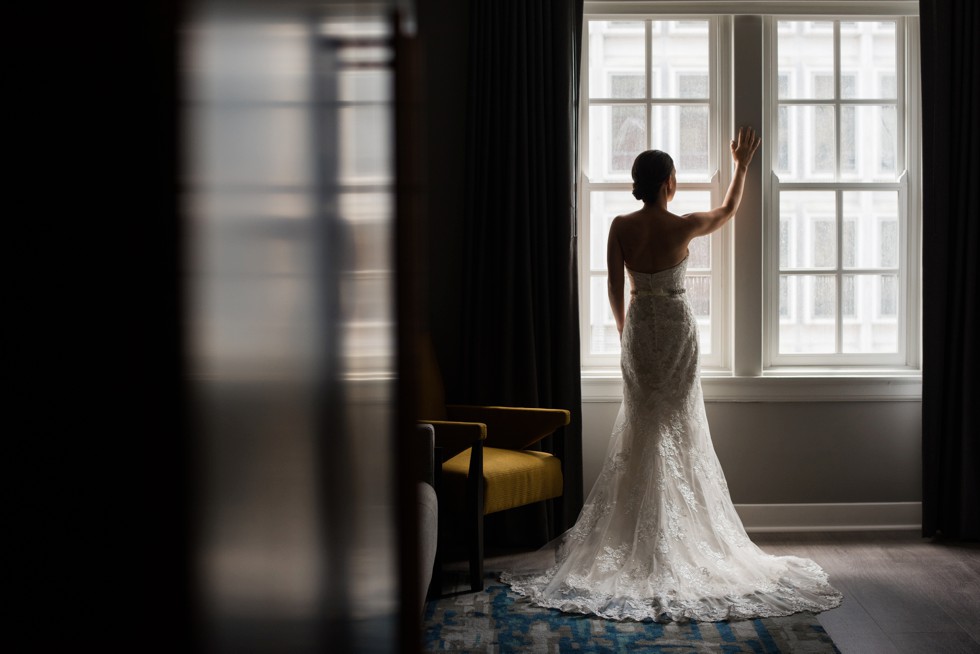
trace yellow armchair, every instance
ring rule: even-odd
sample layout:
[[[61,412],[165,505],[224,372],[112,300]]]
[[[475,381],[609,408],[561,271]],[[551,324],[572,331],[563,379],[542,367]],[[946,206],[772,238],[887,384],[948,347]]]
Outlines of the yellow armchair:
[[[564,483],[560,461],[551,454],[526,449],[570,422],[570,412],[563,409],[457,405],[444,405],[441,377],[430,344],[424,340],[418,349],[421,379],[419,421],[435,426],[436,447],[441,448],[443,460],[438,488],[440,511],[439,525],[441,530],[462,523],[468,544],[470,585],[474,592],[483,589],[483,516],[489,514],[541,501],[552,500],[562,495]]]

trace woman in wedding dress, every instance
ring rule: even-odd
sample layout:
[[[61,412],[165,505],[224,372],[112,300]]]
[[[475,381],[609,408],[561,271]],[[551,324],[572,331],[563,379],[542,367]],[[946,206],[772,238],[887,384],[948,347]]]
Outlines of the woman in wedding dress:
[[[672,159],[656,149],[639,154],[633,166],[634,196],[644,203],[641,210],[614,218],[608,236],[608,292],[622,343],[623,402],[612,432],[604,465],[575,525],[559,538],[555,564],[545,571],[507,571],[500,578],[535,605],[618,620],[714,621],[786,615],[801,611],[820,611],[839,606],[843,596],[829,584],[826,573],[813,561],[797,557],[768,555],[750,541],[731,501],[725,478],[711,441],[700,384],[697,324],[685,296],[685,275],[689,242],[718,230],[735,215],[741,200],[747,169],[761,141],[751,128],[740,128],[731,148],[735,171],[723,205],[710,211],[677,216],[666,209],[678,186]],[[632,281],[628,312],[624,302],[624,269]]]

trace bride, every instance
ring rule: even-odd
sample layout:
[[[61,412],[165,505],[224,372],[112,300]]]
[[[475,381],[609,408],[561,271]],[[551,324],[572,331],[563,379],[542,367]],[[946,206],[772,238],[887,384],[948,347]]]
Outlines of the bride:
[[[641,153],[632,165],[633,195],[644,203],[640,210],[616,217],[610,227],[607,253],[609,298],[622,343],[623,403],[613,428],[604,465],[575,525],[561,537],[554,565],[545,571],[505,572],[500,578],[535,605],[618,620],[713,621],[787,615],[801,611],[820,611],[839,606],[843,596],[828,583],[827,575],[813,560],[768,555],[750,541],[734,508],[709,433],[699,376],[699,352],[696,322],[685,296],[685,275],[689,242],[719,229],[735,215],[741,200],[747,169],[761,141],[751,128],[741,128],[731,146],[735,172],[723,204],[713,210],[677,216],[667,210],[678,186],[671,157],[657,149]],[[632,282],[628,313],[624,301],[624,267]]]

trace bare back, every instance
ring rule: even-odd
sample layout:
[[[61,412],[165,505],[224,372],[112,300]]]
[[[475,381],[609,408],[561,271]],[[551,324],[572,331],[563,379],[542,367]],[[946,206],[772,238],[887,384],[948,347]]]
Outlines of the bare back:
[[[647,206],[635,212],[616,217],[610,235],[618,244],[624,264],[630,270],[645,273],[654,273],[674,267],[687,256],[689,243],[692,238],[691,226],[684,217],[678,216],[658,207]]]
[[[735,165],[731,182],[722,205],[708,211],[678,216],[667,211],[667,203],[674,198],[677,186],[676,172],[672,170],[666,180],[658,179],[658,192],[652,197],[649,192],[638,193],[634,187],[634,196],[644,201],[643,209],[616,217],[611,224],[607,244],[607,294],[620,336],[625,322],[624,268],[641,273],[654,273],[669,269],[681,263],[688,255],[688,245],[693,238],[710,234],[719,229],[736,214],[741,199],[749,164],[762,141],[751,127],[740,127],[736,138],[731,141],[732,158]]]

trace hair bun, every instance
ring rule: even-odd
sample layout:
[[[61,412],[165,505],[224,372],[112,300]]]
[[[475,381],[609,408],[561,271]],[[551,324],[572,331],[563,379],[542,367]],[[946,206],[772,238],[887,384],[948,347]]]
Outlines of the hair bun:
[[[659,190],[659,184],[656,189],[652,189],[648,184],[634,182],[632,193],[635,199],[645,202],[652,201]]]

